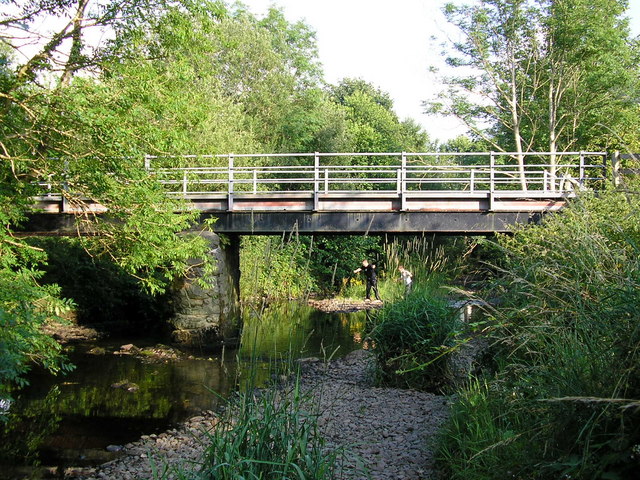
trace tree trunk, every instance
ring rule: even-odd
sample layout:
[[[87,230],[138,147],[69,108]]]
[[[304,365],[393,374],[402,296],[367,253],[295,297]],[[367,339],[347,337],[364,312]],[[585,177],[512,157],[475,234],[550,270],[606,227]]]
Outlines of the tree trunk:
[[[554,76],[553,68],[550,76],[548,96],[549,108],[549,116],[548,120],[549,132],[549,149],[550,155],[549,160],[550,164],[549,171],[549,189],[554,192],[556,188],[557,162],[556,154],[557,150],[557,108],[556,104]]]
[[[82,39],[82,24],[86,8],[88,4],[89,0],[79,0],[75,16],[72,21],[73,25],[73,29],[71,34],[72,40],[72,44],[70,50],[69,57],[60,81],[60,86],[64,87],[68,85],[76,71],[81,67]]]
[[[519,176],[521,188],[522,191],[527,191],[527,186],[524,161],[524,158],[520,128],[521,119],[518,111],[519,105],[517,94],[517,82],[515,69],[516,67],[516,60],[512,51],[511,66],[511,113],[512,117],[514,141],[516,148]]]

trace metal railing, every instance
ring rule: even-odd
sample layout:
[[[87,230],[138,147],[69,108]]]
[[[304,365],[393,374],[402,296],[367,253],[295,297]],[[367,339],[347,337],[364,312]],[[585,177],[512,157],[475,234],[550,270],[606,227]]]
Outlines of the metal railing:
[[[561,152],[553,154],[546,152],[525,153],[522,175],[515,152],[429,153],[321,153],[299,154],[236,154],[200,156],[145,157],[145,168],[167,189],[167,193],[186,197],[219,193],[230,194],[240,193],[253,194],[272,192],[310,192],[317,194],[364,192],[407,194],[423,192],[449,192],[463,195],[506,192],[555,196],[566,195],[580,189],[597,187],[605,178],[607,153],[601,152]]]

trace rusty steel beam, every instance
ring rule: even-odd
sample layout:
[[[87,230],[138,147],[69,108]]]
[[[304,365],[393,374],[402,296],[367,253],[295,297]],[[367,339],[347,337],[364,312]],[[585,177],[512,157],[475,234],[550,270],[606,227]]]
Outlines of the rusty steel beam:
[[[280,234],[284,232],[297,232],[301,234],[383,234],[387,233],[404,234],[438,233],[443,234],[482,234],[505,233],[511,231],[514,226],[539,222],[542,215],[538,213],[519,212],[413,212],[252,212],[212,213],[202,214],[201,219],[215,217],[214,231],[221,233],[230,233],[252,235]]]

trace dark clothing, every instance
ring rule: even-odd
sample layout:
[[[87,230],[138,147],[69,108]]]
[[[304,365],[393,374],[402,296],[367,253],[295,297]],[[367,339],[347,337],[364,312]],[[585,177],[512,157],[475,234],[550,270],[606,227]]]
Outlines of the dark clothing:
[[[377,287],[377,277],[374,265],[369,264],[365,267],[361,267],[365,275],[366,281],[366,299],[370,299],[370,293],[371,289],[373,289],[376,299],[380,301],[380,298]]]
[[[369,264],[365,267],[361,267],[361,268],[365,275],[367,280],[367,282],[371,282],[373,284],[377,284],[377,277],[376,273],[375,268],[373,265]]]
[[[370,298],[370,293],[371,289],[373,289],[375,296],[377,300],[381,300],[379,294],[377,287],[377,283],[376,281],[372,282],[371,283],[367,277],[366,286],[366,299],[369,300]]]

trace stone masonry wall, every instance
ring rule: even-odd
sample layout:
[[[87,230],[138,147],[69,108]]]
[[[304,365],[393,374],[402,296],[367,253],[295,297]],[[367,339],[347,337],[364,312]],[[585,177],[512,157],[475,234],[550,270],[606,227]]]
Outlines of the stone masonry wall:
[[[223,341],[231,341],[236,334],[239,312],[239,236],[231,236],[229,244],[223,245],[218,236],[212,232],[202,232],[201,235],[207,239],[210,245],[209,254],[215,261],[212,286],[203,289],[196,281],[203,275],[201,267],[195,266],[188,277],[176,280],[173,290],[172,300],[173,314],[170,321],[172,332],[172,339],[176,342],[187,346],[214,347],[221,345]],[[197,266],[198,261],[192,263]]]

